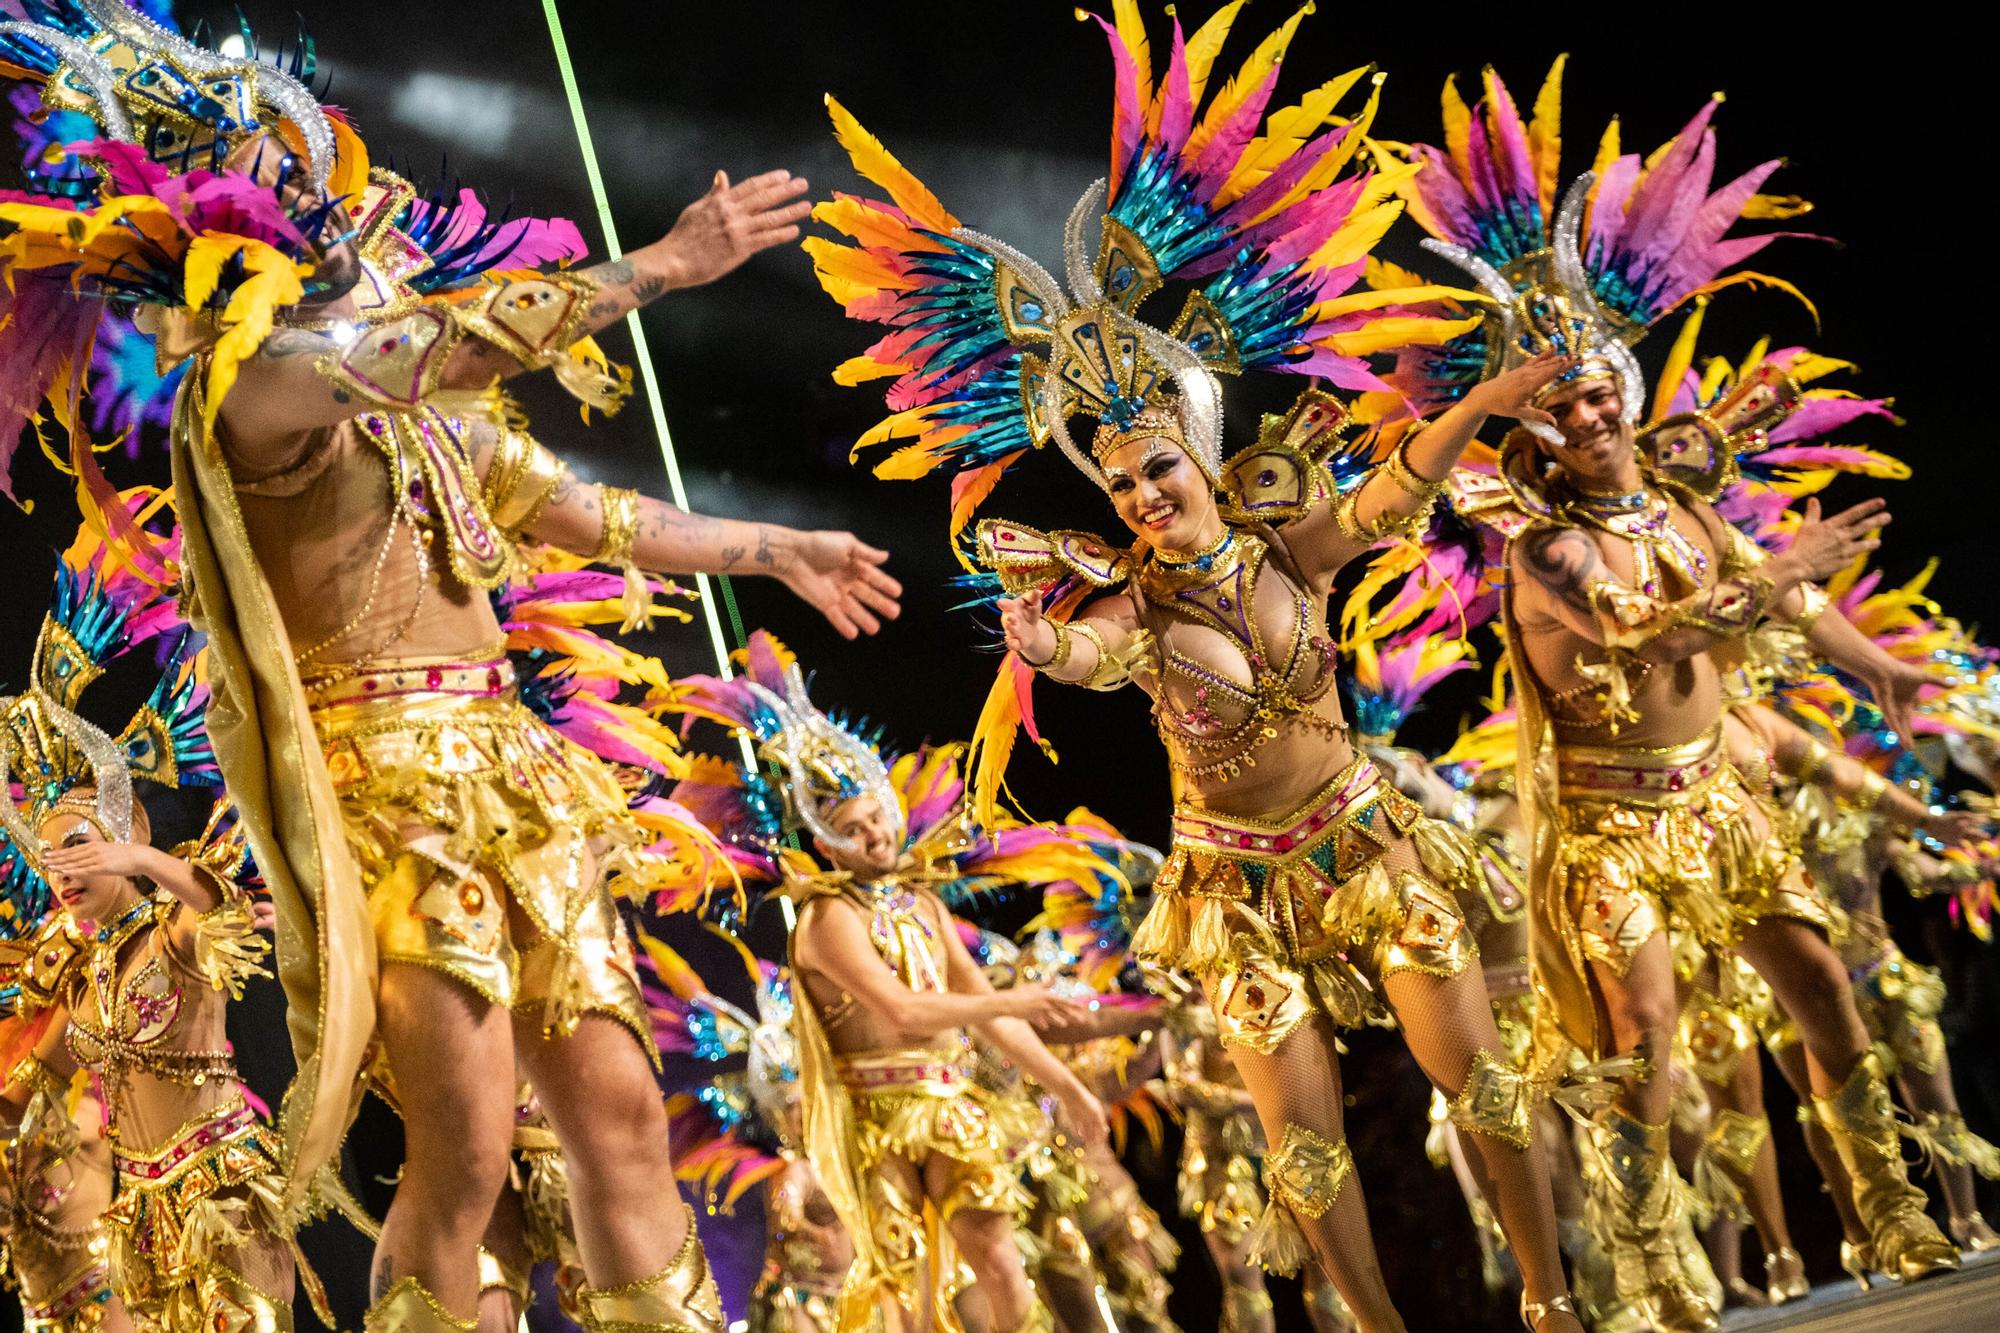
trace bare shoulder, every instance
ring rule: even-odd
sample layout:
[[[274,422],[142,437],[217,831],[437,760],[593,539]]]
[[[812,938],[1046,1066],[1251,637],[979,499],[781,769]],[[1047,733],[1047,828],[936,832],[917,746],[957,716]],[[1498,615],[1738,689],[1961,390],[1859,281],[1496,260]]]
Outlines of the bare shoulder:
[[[1577,527],[1542,522],[1524,531],[1509,546],[1510,567],[1517,580],[1540,587],[1558,595],[1571,595],[1585,588],[1590,580],[1602,572],[1603,562],[1597,544],[1590,534]]]
[[[1103,621],[1129,627],[1136,627],[1138,620],[1136,604],[1128,592],[1122,589],[1090,599],[1082,605],[1076,613],[1077,617]]]

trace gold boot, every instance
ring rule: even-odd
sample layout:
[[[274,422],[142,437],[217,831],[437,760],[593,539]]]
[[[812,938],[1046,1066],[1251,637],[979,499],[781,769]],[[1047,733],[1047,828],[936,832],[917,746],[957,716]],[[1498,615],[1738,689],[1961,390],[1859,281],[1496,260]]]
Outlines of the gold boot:
[[[1605,1111],[1588,1129],[1589,1169],[1585,1172],[1593,1227],[1609,1250],[1618,1297],[1659,1333],[1714,1333],[1720,1327],[1713,1308],[1694,1286],[1677,1243],[1677,1232],[1684,1227],[1683,1189],[1668,1154],[1669,1125],[1647,1126],[1615,1107]]]
[[[686,1240],[671,1262],[658,1274],[613,1288],[583,1288],[578,1295],[583,1327],[596,1333],[724,1333],[725,1325],[719,1297],[695,1229],[692,1211],[688,1211]]]
[[[1926,1196],[1908,1182],[1896,1120],[1877,1058],[1872,1051],[1861,1059],[1833,1098],[1813,1098],[1815,1112],[1833,1140],[1837,1152],[1850,1177],[1856,1210],[1869,1230],[1877,1266],[1905,1282],[1958,1266],[1959,1253],[1925,1212]]]
[[[477,1318],[457,1319],[447,1312],[428,1289],[415,1277],[405,1277],[396,1281],[387,1292],[364,1316],[365,1333],[469,1333],[478,1327]]]

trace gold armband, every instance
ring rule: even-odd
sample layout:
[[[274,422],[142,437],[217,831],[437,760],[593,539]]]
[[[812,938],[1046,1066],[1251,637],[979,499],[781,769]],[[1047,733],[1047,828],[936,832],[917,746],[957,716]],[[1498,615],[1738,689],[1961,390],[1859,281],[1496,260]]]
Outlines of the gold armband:
[[[523,431],[503,430],[481,489],[488,513],[502,531],[516,538],[539,518],[566,473],[566,464]]]
[[[1871,771],[1864,773],[1859,790],[1847,803],[1856,811],[1867,812],[1874,810],[1888,790],[1888,783],[1880,776]]]
[[[1038,672],[1051,672],[1061,667],[1070,658],[1074,641],[1071,629],[1066,623],[1050,621],[1057,642],[1049,658],[1041,662],[1028,661],[1024,656],[1022,661]]]
[[[39,1057],[31,1053],[17,1062],[7,1075],[8,1083],[28,1090],[30,1094],[40,1093],[54,1107],[61,1108],[67,1105],[68,1084],[59,1078],[51,1067]]]
[[[1409,443],[1416,436],[1414,430],[1398,444],[1382,467],[1394,484],[1420,502],[1425,511],[1446,488],[1449,478],[1434,480],[1426,478],[1416,472],[1409,463],[1407,454]]]
[[[1796,777],[1801,784],[1811,784],[1820,781],[1826,774],[1830,765],[1830,753],[1826,746],[1815,740],[1809,740]]]
[[[1107,691],[1118,689],[1130,681],[1133,666],[1151,652],[1152,636],[1142,629],[1129,636],[1128,646],[1122,654],[1113,652],[1106,643],[1100,631],[1087,621],[1080,621],[1070,627],[1073,632],[1088,639],[1097,649],[1097,660],[1087,675],[1075,683],[1092,690]]]
[[[1351,541],[1372,545],[1392,536],[1413,536],[1427,526],[1430,518],[1432,503],[1428,501],[1407,516],[1384,508],[1371,523],[1363,524],[1358,517],[1358,502],[1365,485],[1352,488],[1335,503],[1334,514],[1337,527]]]
[[[634,489],[603,487],[601,491],[604,519],[600,542],[592,558],[595,562],[623,566],[632,564],[638,525],[638,494]]]
[[[1461,1092],[1450,1105],[1449,1120],[1461,1129],[1498,1140],[1519,1149],[1526,1149],[1533,1139],[1532,1122],[1537,1097],[1533,1083],[1527,1075],[1484,1050],[1478,1050]]]
[[[1807,582],[1798,584],[1802,599],[1802,609],[1793,620],[1793,626],[1801,636],[1809,637],[1821,617],[1831,604],[1829,595],[1817,584]]]

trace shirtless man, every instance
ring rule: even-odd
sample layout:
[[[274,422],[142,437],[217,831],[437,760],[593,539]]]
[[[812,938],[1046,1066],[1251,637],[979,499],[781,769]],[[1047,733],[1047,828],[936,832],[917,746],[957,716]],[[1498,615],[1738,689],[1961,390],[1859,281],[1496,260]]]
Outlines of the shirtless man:
[[[1567,1034],[1590,1054],[1639,1053],[1646,1062],[1591,1134],[1598,1162],[1591,1181],[1616,1223],[1609,1238],[1622,1296],[1641,1302],[1660,1329],[1713,1329],[1715,1317],[1689,1285],[1665,1238],[1676,1208],[1666,1142],[1670,1100],[1665,1068],[1678,1010],[1668,928],[1694,930],[1706,942],[1735,948],[1768,982],[1802,1029],[1817,1114],[1837,1143],[1882,1263],[1907,1280],[1956,1264],[1956,1253],[1923,1212],[1923,1195],[1907,1183],[1885,1085],[1828,934],[1827,908],[1746,792],[1719,741],[1721,698],[1717,661],[1764,615],[1797,623],[1817,652],[1864,681],[1902,734],[1922,674],[1884,655],[1809,586],[1875,545],[1888,517],[1876,500],[1823,520],[1814,501],[1787,552],[1766,559],[1688,486],[1663,481],[1636,440],[1616,374],[1603,358],[1588,358],[1542,397],[1561,444],[1517,434],[1508,443],[1510,475],[1545,499],[1539,517],[1509,544],[1506,600],[1509,646],[1523,698],[1522,778],[1559,791],[1538,790],[1530,893],[1538,939],[1536,966]]]

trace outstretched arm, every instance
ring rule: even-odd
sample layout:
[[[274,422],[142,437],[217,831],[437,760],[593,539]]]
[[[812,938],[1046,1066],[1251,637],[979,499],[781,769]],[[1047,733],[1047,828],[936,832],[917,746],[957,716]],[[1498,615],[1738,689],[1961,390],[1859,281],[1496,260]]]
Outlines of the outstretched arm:
[[[652,573],[772,576],[821,613],[845,638],[874,633],[899,614],[900,583],[882,567],[888,554],[843,531],[804,531],[777,524],[702,516],[631,491],[576,481],[559,462],[526,437],[483,432],[472,446],[492,512],[504,528],[516,527],[535,541],[614,564],[630,563]]]
[[[1424,427],[1412,429],[1388,460],[1377,466],[1354,491],[1316,509],[1285,528],[1286,544],[1307,578],[1328,577],[1375,543],[1425,519],[1451,472],[1488,418],[1498,416],[1553,425],[1554,417],[1533,404],[1537,392],[1576,364],[1573,359],[1546,353],[1470,389],[1465,396]]]
[[[31,1054],[22,1058],[13,1069],[0,1070],[0,1134],[10,1138],[20,1130],[22,1116],[35,1093],[42,1091],[56,1108],[66,1107],[66,1093],[78,1067],[64,1040],[68,1019],[67,1007],[56,1005],[45,1010],[34,1021],[44,1026]]]
[[[1055,680],[1102,690],[1119,688],[1142,669],[1148,639],[1130,600],[1121,594],[1098,598],[1064,624],[1044,618],[1040,591],[1030,591],[1019,597],[998,601],[1005,643],[1028,665]]]
[[[1101,1144],[1108,1139],[1108,1125],[1102,1104],[1045,1044],[1027,1020],[1004,1014],[992,1014],[971,1026],[1060,1102],[1072,1129],[1086,1144]],[[956,930],[948,927],[940,932],[946,950],[949,982],[953,990],[985,995],[995,1001],[1012,992],[996,992],[970,956]]]
[[[1748,715],[1773,743],[1773,756],[1779,770],[1801,782],[1817,784],[1847,804],[1875,810],[1905,829],[1921,832],[1946,845],[1958,845],[1982,835],[1986,821],[1971,811],[1935,812],[1910,793],[1888,782],[1848,755],[1824,746],[1796,724],[1769,708],[1758,705]]]
[[[1878,500],[1860,504],[1831,519],[1821,520],[1816,503],[1809,502],[1806,521],[1788,552],[1673,602],[1633,589],[1612,572],[1589,533],[1570,527],[1536,527],[1523,534],[1510,548],[1511,577],[1538,589],[1551,614],[1579,635],[1639,660],[1665,664],[1699,655],[1747,632],[1767,609],[1801,583],[1831,573],[1862,552],[1879,544],[1875,534],[1887,519]]]
[[[842,900],[821,900],[799,920],[797,945],[801,964],[825,976],[855,998],[872,1019],[904,1041],[923,1042],[955,1029],[972,1027],[999,1014],[1012,1017],[1054,1016],[1070,1006],[1041,987],[1022,987],[999,995],[990,990],[915,991],[905,986],[885,964],[870,941],[859,911]],[[953,930],[940,932],[955,940]]]
[[[794,240],[811,205],[799,198],[808,182],[774,170],[734,186],[719,171],[710,191],[687,208],[667,235],[617,260],[508,286],[528,301],[578,296],[585,302],[573,319],[562,321],[564,340],[572,341],[602,329],[669,291],[704,284],[727,274],[757,252]],[[279,329],[243,365],[220,411],[235,454],[252,464],[286,458],[302,434],[333,425],[381,404],[352,381],[326,372],[352,353],[360,336],[390,345],[398,338],[436,338],[434,309],[359,334],[351,330]],[[487,337],[471,336],[450,345],[436,365],[409,376],[411,392],[479,390],[536,366]],[[339,320],[343,302],[319,311],[330,321]]]

